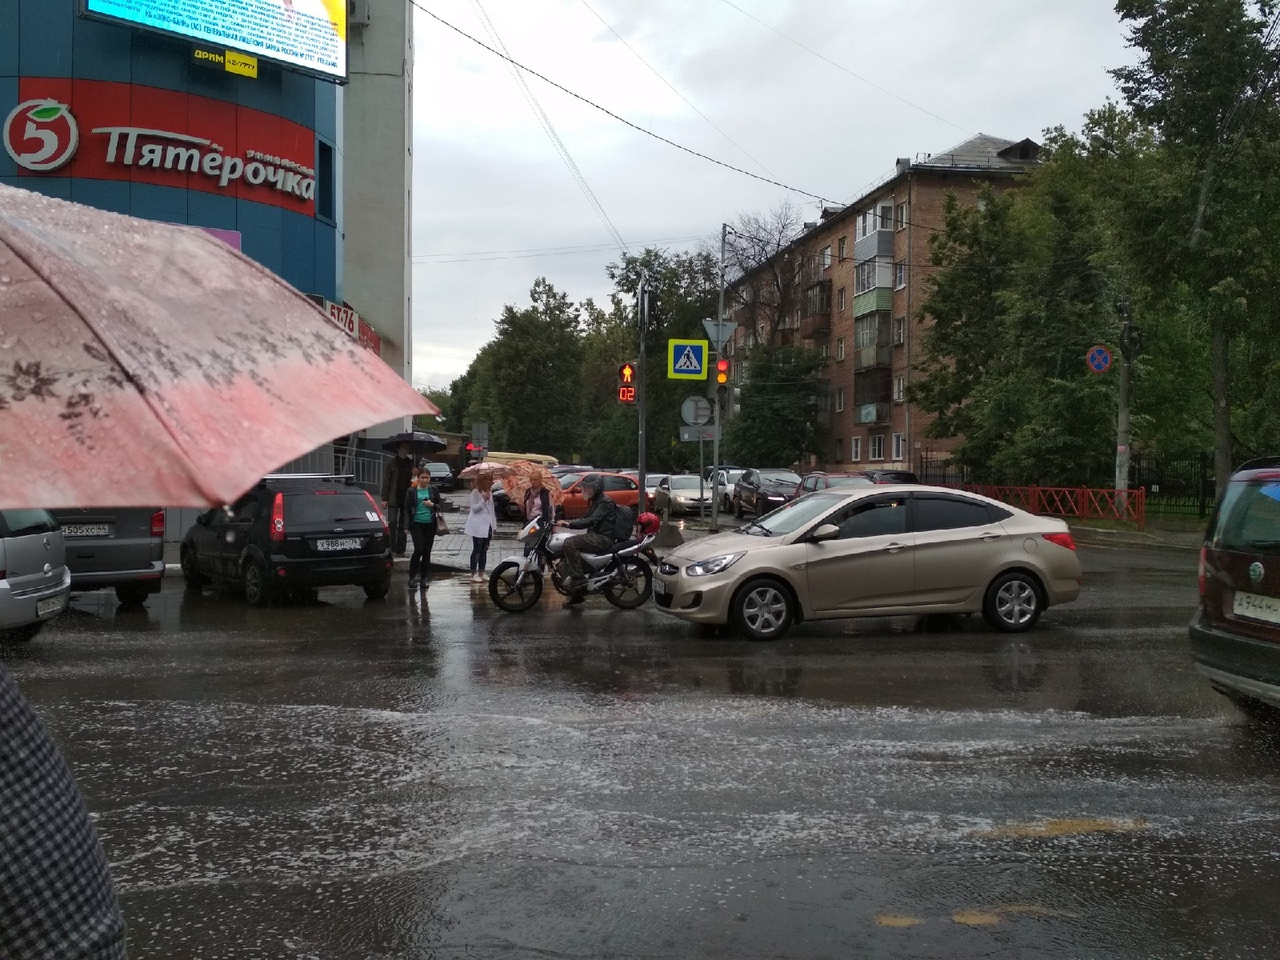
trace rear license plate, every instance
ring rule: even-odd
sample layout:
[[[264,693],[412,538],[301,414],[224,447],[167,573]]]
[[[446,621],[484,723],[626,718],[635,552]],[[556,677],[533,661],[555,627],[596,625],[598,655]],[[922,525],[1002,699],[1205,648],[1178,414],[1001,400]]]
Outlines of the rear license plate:
[[[654,579],[652,586],[652,590],[655,595],[665,595],[667,591],[665,586],[662,581]]]
[[[316,541],[316,549],[320,551],[335,551],[357,549],[361,547],[363,541],[359,538],[335,538],[331,539],[323,539]]]
[[[36,607],[36,615],[41,618],[53,615],[62,610],[66,602],[66,598],[63,594],[38,601]]]
[[[109,525],[104,523],[96,524],[63,524],[62,529],[64,537],[76,537],[107,536],[110,531]]]
[[[1233,598],[1233,614],[1239,617],[1243,617],[1275,624],[1280,624],[1280,599],[1236,591]]]

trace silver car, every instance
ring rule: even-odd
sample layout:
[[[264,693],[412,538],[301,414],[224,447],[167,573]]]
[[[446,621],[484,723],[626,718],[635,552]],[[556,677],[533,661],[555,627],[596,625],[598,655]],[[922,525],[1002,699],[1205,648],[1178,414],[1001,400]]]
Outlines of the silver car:
[[[27,641],[37,634],[45,621],[61,613],[67,607],[71,576],[66,564],[63,537],[57,521],[48,511],[41,509],[0,510],[0,639],[11,641]]]
[[[1063,520],[1036,516],[988,498],[944,488],[898,485],[831,489],[805,495],[734,532],[688,542],[661,561],[653,585],[654,598],[663,611],[690,622],[732,626],[752,640],[777,640],[795,621],[940,613],[982,613],[993,628],[1010,633],[1030,629],[1046,607],[1077,599],[1083,577],[1072,536]]]

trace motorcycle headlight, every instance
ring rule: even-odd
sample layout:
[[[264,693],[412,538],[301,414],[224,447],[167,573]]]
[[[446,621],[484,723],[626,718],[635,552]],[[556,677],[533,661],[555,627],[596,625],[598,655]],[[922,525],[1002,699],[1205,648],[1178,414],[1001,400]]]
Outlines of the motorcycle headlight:
[[[713,575],[724,571],[731,567],[735,562],[745,555],[742,551],[737,553],[724,555],[712,558],[692,564],[685,569],[686,574],[693,577]]]

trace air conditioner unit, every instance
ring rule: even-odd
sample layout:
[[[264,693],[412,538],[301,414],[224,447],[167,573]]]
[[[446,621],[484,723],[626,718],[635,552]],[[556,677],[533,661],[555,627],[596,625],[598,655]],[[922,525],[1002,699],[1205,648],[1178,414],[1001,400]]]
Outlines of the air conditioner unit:
[[[371,23],[370,0],[348,0],[348,26],[353,27],[366,27]]]

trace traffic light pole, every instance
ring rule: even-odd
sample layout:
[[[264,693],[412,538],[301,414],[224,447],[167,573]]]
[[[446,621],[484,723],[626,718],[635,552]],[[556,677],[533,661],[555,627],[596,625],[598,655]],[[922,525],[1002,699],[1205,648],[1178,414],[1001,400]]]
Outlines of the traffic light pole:
[[[636,403],[638,415],[638,507],[637,514],[648,509],[646,491],[646,438],[645,434],[646,414],[645,370],[646,366],[646,344],[649,315],[650,288],[647,274],[641,274],[637,295],[638,303],[639,347],[636,380]]]
[[[709,530],[713,534],[719,531],[719,509],[721,498],[720,488],[718,482],[718,471],[720,464],[720,439],[722,416],[722,393],[717,387],[713,404],[712,425],[713,423],[712,486],[713,501]],[[720,331],[724,316],[725,267],[728,224],[722,223],[720,251],[718,305],[715,321],[716,331]],[[724,342],[717,335],[716,342],[712,345],[717,358]]]

